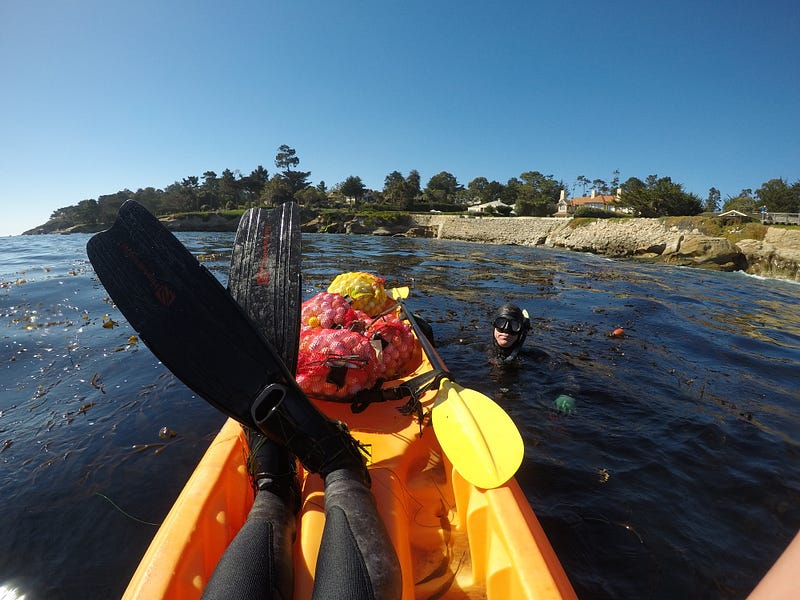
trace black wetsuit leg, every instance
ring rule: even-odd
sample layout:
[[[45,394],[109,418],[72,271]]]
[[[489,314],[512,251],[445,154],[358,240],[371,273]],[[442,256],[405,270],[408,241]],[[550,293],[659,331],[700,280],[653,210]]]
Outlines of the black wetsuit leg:
[[[399,599],[402,594],[402,577],[399,562],[385,526],[378,513],[374,498],[365,483],[350,471],[342,469],[331,473],[325,478],[325,514],[326,520],[316,570],[313,598],[321,600],[339,599],[346,600],[378,600]]]
[[[295,515],[286,505],[285,501],[271,492],[262,490],[257,493],[254,503],[243,526],[232,541],[218,563],[202,595],[203,600],[257,600],[270,599],[291,600],[293,592],[293,573],[292,544],[296,530]]]

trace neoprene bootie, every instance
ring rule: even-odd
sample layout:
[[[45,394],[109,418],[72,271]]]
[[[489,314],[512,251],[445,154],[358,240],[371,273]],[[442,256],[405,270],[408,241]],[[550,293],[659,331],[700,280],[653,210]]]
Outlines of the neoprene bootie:
[[[273,383],[264,388],[253,403],[251,409],[253,421],[266,436],[295,455],[309,472],[318,473],[324,478],[333,471],[344,469],[357,473],[368,488],[370,479],[360,445],[350,434],[345,424],[328,418],[315,407],[293,380],[287,383]]]
[[[249,452],[247,463],[247,470],[250,475],[252,485],[255,491],[268,491],[283,499],[288,508],[295,514],[299,511],[301,495],[297,478],[296,461],[286,448],[276,443],[257,431],[244,427],[248,442]]]

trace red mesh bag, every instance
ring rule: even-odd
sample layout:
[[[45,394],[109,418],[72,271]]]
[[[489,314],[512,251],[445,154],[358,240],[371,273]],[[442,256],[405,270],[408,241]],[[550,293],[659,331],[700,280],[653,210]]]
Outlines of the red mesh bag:
[[[344,329],[329,329],[311,328],[301,332],[296,380],[303,391],[310,396],[333,401],[349,401],[358,391],[372,387],[377,380],[380,367],[373,347],[367,337],[360,333]]]
[[[350,326],[353,321],[358,319],[360,315],[353,309],[347,299],[336,293],[321,292],[303,303],[301,309],[301,328],[316,328],[331,329],[339,327],[346,328]]]
[[[406,366],[413,355],[417,345],[417,341],[409,324],[399,319],[395,313],[390,313],[374,320],[367,329],[367,333],[370,339],[377,342],[378,361],[380,366],[379,377],[390,379],[406,374]]]

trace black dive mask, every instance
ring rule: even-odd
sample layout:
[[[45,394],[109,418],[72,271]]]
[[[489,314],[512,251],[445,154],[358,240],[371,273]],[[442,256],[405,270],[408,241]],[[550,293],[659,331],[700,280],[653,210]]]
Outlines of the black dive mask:
[[[493,323],[494,328],[502,333],[517,335],[519,335],[523,328],[523,323],[515,319],[501,316],[495,319]]]

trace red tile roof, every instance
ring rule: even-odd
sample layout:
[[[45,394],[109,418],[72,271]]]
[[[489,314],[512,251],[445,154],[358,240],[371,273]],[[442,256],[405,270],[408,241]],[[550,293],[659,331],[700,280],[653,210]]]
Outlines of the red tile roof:
[[[613,204],[617,203],[617,197],[614,195],[597,195],[593,197],[589,196],[578,197],[567,200],[567,201],[571,206],[576,207],[588,204]]]

